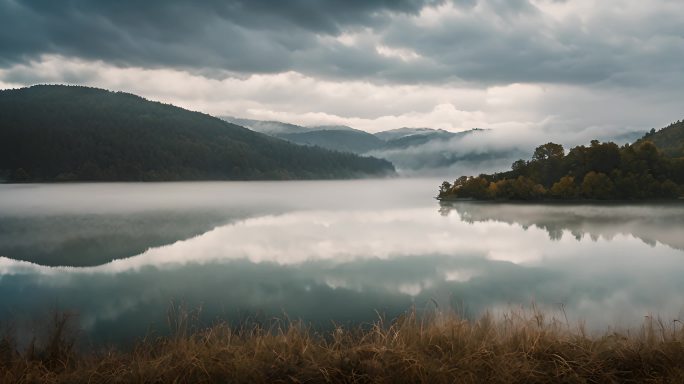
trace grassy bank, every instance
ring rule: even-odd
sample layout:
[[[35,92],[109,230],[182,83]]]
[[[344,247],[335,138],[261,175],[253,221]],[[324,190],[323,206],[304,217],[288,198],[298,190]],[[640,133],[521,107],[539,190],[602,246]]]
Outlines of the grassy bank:
[[[485,316],[476,321],[465,321],[454,315],[441,315],[421,319],[410,313],[390,324],[381,321],[364,329],[336,329],[321,335],[297,322],[265,329],[256,326],[233,329],[226,325],[217,325],[190,333],[183,321],[177,322],[174,336],[143,340],[131,351],[110,350],[90,353],[76,352],[66,332],[67,316],[56,316],[50,336],[41,345],[35,344],[24,351],[18,351],[8,337],[0,344],[0,383],[123,383],[288,382],[303,383],[331,382],[528,383],[564,382],[572,383],[637,382],[684,382],[684,332],[679,322],[664,323],[647,318],[643,326],[636,331],[591,336],[580,327],[574,327],[560,321],[546,319],[542,313],[510,314],[501,317]]]

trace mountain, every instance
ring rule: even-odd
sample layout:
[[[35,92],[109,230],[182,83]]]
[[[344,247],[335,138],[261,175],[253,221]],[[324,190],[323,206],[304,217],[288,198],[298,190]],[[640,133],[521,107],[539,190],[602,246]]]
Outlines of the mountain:
[[[651,141],[662,151],[667,155],[675,157],[684,157],[684,121],[678,121],[668,126],[657,131],[653,129],[636,142],[639,143],[646,141]]]
[[[445,142],[454,139],[459,139],[473,133],[484,131],[484,130],[475,128],[467,131],[457,132],[451,132],[439,129],[440,130],[431,130],[407,135],[390,140],[386,142],[384,149],[397,149],[413,147],[435,142]]]
[[[264,135],[208,115],[145,99],[135,95],[93,88],[55,85],[42,85],[26,88],[0,91],[0,178],[12,181],[66,181],[219,180],[345,178],[367,176],[379,176],[394,172],[392,164],[384,160],[334,152],[319,148],[299,146]]]
[[[366,132],[344,125],[320,125],[316,126],[311,126],[308,128],[314,131],[327,131],[331,130],[340,131],[347,131]]]
[[[302,145],[316,146],[332,150],[361,154],[383,147],[385,143],[381,140],[373,135],[366,132],[353,129],[347,130],[322,130],[306,132],[283,134],[276,135],[277,137]]]
[[[237,118],[233,117],[222,117],[227,121],[244,126],[253,130],[286,140],[301,145],[316,146],[332,150],[362,154],[374,151],[401,149],[422,145],[434,141],[445,141],[483,130],[477,128],[462,132],[450,132],[442,129],[420,128],[401,128],[383,131],[373,134],[344,125],[323,125],[306,127],[274,121],[263,121]]]
[[[386,142],[385,149],[407,148],[422,145],[435,140],[442,141],[446,141],[456,136],[456,134],[454,133],[442,130],[434,130],[430,132],[419,133],[403,136]]]
[[[245,127],[251,130],[273,136],[284,134],[306,132],[310,131],[311,129],[297,125],[275,121],[265,121],[237,118],[229,116],[223,116],[222,119],[231,123]]]
[[[440,129],[424,128],[413,128],[403,127],[405,128],[400,128],[383,131],[375,133],[375,136],[385,141],[389,141],[399,139],[408,136],[419,134],[428,134],[440,131],[443,132],[448,132]]]
[[[327,149],[342,152],[362,154],[374,149],[379,148],[385,143],[373,135],[363,131],[342,125],[324,125],[307,127],[286,123],[274,121],[263,121],[237,118],[228,116],[223,116],[224,120],[246,127],[254,131],[258,132],[289,141],[296,144],[308,146],[316,146]]]
[[[315,146],[343,152],[368,155],[390,161],[405,175],[420,175],[433,174],[446,168],[459,168],[477,170],[483,172],[504,168],[525,153],[518,148],[489,148],[485,145],[481,148],[467,144],[461,140],[475,133],[484,135],[492,131],[477,128],[461,132],[450,132],[442,129],[420,128],[399,128],[372,134],[346,126],[330,125],[304,127],[285,123],[232,118],[225,118],[231,121],[268,134],[300,145]],[[486,143],[486,138],[482,137],[478,140]]]

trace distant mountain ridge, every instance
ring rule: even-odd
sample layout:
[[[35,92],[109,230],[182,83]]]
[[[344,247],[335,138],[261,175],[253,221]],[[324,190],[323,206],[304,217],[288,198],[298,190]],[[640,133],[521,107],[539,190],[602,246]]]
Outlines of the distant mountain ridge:
[[[233,118],[227,116],[227,120],[242,123],[245,127],[302,145],[320,147],[340,151],[372,156],[390,161],[401,174],[418,176],[437,175],[446,172],[493,172],[505,170],[512,162],[529,154],[533,149],[531,143],[529,148],[514,140],[509,143],[502,141],[502,135],[497,135],[498,131],[485,128],[477,128],[456,132],[425,127],[404,127],[377,132],[373,134],[347,126],[331,125],[305,127],[292,124]],[[643,131],[631,131],[597,136],[601,139],[614,141],[618,143],[633,143],[643,136]],[[277,130],[271,127],[277,126]]]
[[[316,146],[332,150],[361,154],[383,147],[385,142],[370,133],[358,130],[324,130],[294,133],[276,135],[278,137],[298,144]]]
[[[223,116],[222,119],[234,124],[244,127],[257,132],[272,135],[306,132],[311,130],[308,128],[292,124],[276,121],[264,121],[231,117],[232,116]]]
[[[131,94],[77,86],[42,85],[33,87],[0,91],[0,180],[19,182],[24,181],[131,181],[297,179],[320,179],[380,176],[395,173],[392,164],[385,160],[296,145],[245,128],[208,115],[153,101]]]
[[[339,151],[371,156],[391,161],[403,175],[423,175],[437,172],[439,168],[452,167],[458,164],[464,167],[471,167],[485,164],[485,169],[496,168],[496,164],[507,165],[521,155],[520,151],[511,149],[495,149],[484,152],[462,144],[462,140],[474,134],[480,135],[491,131],[479,128],[458,132],[452,132],[441,129],[404,127],[378,132],[373,134],[347,126],[333,125],[324,125],[307,127],[284,123],[224,117],[226,120],[241,124],[248,128],[301,145],[319,147]],[[479,141],[484,142],[485,138],[481,137]]]
[[[433,140],[447,140],[483,130],[478,128],[461,132],[452,132],[441,129],[423,128],[401,128],[388,130],[372,134],[365,131],[342,125],[323,125],[307,127],[274,121],[264,121],[238,118],[225,116],[225,120],[238,124],[250,129],[302,145],[317,146],[328,149],[359,154],[364,154],[371,151],[395,149],[421,145]]]
[[[332,131],[330,130],[339,131],[349,131],[362,132],[366,133],[367,132],[357,129],[344,125],[318,125],[316,126],[307,127],[311,130],[316,131]]]
[[[439,141],[443,142],[464,137],[471,134],[486,131],[483,129],[475,128],[470,130],[458,132],[452,132],[440,129],[434,129],[422,128],[414,133],[408,133],[387,141],[383,149],[390,150],[388,149],[407,148],[422,145],[432,142]],[[405,127],[396,131],[408,132]],[[386,133],[392,131],[384,131]]]
[[[386,141],[390,141],[413,135],[432,134],[441,132],[443,133],[447,133],[449,132],[441,129],[423,128],[416,128],[402,127],[404,128],[399,128],[387,130],[375,133],[375,137],[376,136],[381,139]]]
[[[285,140],[296,144],[308,146],[315,146],[335,151],[359,154],[365,154],[371,150],[380,148],[385,143],[373,135],[364,131],[341,125],[324,125],[308,127],[273,121],[263,121],[237,118],[228,116],[222,118],[230,122],[241,125],[252,130]]]

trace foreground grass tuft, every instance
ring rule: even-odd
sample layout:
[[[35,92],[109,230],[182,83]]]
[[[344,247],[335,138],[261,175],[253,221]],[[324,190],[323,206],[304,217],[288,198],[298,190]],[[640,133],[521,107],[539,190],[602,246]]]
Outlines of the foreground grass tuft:
[[[650,319],[636,332],[591,336],[580,327],[574,328],[555,320],[547,320],[541,312],[523,314],[510,313],[501,317],[486,315],[475,321],[464,320],[455,315],[420,317],[411,312],[388,325],[381,320],[367,328],[347,329],[339,327],[325,334],[317,333],[297,321],[267,329],[257,326],[234,329],[224,324],[189,333],[181,321],[173,336],[142,341],[130,351],[103,351],[87,354],[74,351],[73,342],[64,337],[64,318],[55,316],[55,335],[43,346],[32,345],[27,351],[18,352],[9,338],[0,341],[0,383],[147,383],[280,382],[309,383],[329,382],[354,383],[376,382],[387,383],[419,382],[432,383],[539,383],[684,382],[684,331],[679,323],[666,324]]]

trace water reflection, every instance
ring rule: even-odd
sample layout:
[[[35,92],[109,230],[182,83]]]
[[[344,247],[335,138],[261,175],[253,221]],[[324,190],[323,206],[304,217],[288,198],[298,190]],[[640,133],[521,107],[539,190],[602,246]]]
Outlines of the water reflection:
[[[30,184],[0,185],[0,256],[51,266],[90,266],[102,264],[112,260],[134,256],[148,249],[190,238],[242,218],[306,209],[340,209],[396,206],[405,207],[430,201],[432,181],[381,180],[354,180],[356,181],[302,182],[226,182],[164,183]],[[387,195],[385,189],[402,191],[400,195]]]
[[[501,310],[534,302],[552,312],[564,308],[571,320],[584,319],[591,329],[639,324],[646,314],[659,314],[671,320],[683,316],[684,262],[677,233],[684,227],[679,206],[640,206],[636,207],[500,205],[463,203],[439,207],[428,193],[415,193],[423,187],[412,187],[392,203],[380,203],[383,181],[360,183],[349,195],[363,202],[325,195],[342,185],[322,183],[320,187],[283,185],[283,189],[292,188],[277,204],[274,197],[244,208],[245,217],[225,216],[237,211],[214,209],[211,229],[189,236],[190,231],[169,229],[165,244],[131,256],[88,267],[51,267],[5,257],[0,258],[0,319],[16,318],[20,324],[28,324],[54,306],[78,310],[84,331],[95,341],[125,341],[148,332],[149,326],[164,330],[166,310],[171,300],[184,301],[189,307],[202,306],[204,322],[222,319],[237,321],[247,316],[273,317],[285,314],[326,326],[332,321],[357,323],[375,320],[379,311],[392,318],[413,305],[423,309],[435,301],[442,308],[452,308],[468,316],[476,316],[485,310]],[[294,192],[301,188],[300,199],[323,195],[302,210]],[[176,221],[181,228],[186,221],[180,217]],[[6,247],[10,237],[0,237]],[[32,243],[28,234],[22,242]],[[376,198],[378,205],[366,204]],[[188,228],[196,227],[190,219]]]
[[[223,225],[242,217],[243,212],[217,212],[213,211],[177,212],[163,212],[155,212],[123,214],[93,214],[26,216],[0,216],[0,255],[10,256],[14,259],[50,266],[66,265],[71,266],[91,266],[103,264],[113,260],[139,254],[152,247],[157,247],[202,234],[217,226]]]
[[[440,207],[441,215],[449,215],[452,211],[458,214],[464,221],[473,222],[496,221],[520,225],[524,228],[535,227],[545,230],[553,241],[560,239],[567,230],[578,240],[586,235],[595,241],[599,238],[612,239],[618,235],[627,235],[636,237],[648,244],[653,245],[658,242],[684,251],[684,202],[649,204],[635,203],[631,205],[621,204],[588,204],[584,205],[568,204],[512,204],[481,202],[441,202]]]

